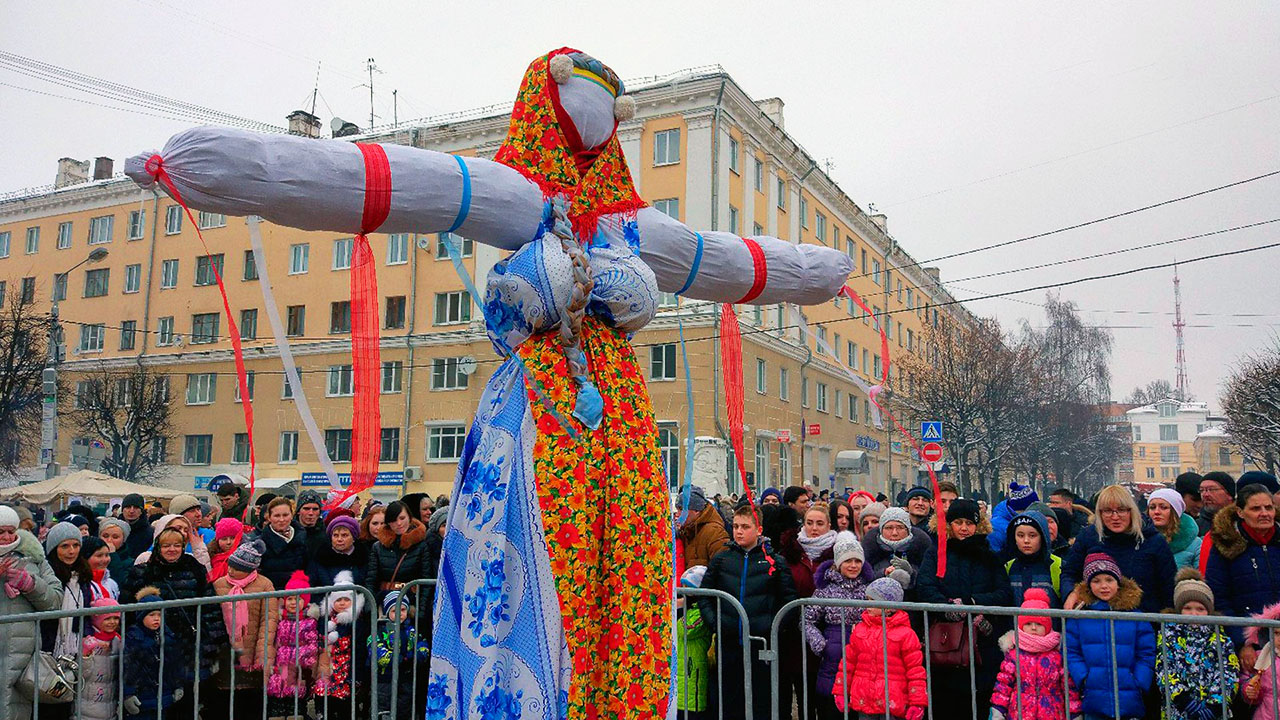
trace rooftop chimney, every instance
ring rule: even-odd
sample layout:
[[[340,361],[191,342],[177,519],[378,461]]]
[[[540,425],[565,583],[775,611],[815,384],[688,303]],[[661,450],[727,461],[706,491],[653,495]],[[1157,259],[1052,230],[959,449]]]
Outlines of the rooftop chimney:
[[[98,180],[111,179],[113,172],[113,159],[108,157],[101,156],[94,159],[93,179]]]
[[[59,159],[57,173],[54,184],[56,189],[85,182],[89,179],[90,167],[89,161],[80,161],[65,157]]]
[[[756,102],[758,108],[781,129],[785,129],[783,114],[784,102],[779,98],[771,98],[757,101]]]
[[[289,134],[312,138],[320,138],[320,133],[321,124],[318,117],[304,110],[296,110],[287,116]]]

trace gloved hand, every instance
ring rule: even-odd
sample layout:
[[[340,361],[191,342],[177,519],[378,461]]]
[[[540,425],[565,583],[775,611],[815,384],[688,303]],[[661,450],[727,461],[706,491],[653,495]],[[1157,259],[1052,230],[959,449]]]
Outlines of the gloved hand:
[[[174,691],[173,696],[173,701],[178,702],[184,697],[185,693],[182,688],[179,688]]]
[[[15,565],[9,569],[7,580],[5,582],[5,593],[11,600],[23,593],[30,592],[34,587],[34,579],[24,566]]]
[[[906,720],[922,720],[925,715],[925,711],[923,707],[917,706],[913,706],[908,708],[904,716]]]
[[[124,708],[129,715],[136,715],[140,713],[141,709],[140,701],[137,696],[128,696],[123,703]]]
[[[992,706],[990,713],[989,720],[1005,720],[1006,716],[1004,712],[1000,707]]]
[[[894,568],[910,573],[912,568],[909,562],[905,558],[893,557],[890,561],[890,565]]]

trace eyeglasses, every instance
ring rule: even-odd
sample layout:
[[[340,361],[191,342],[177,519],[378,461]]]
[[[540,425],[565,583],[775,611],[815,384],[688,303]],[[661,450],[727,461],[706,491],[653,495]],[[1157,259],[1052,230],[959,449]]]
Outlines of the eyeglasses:
[[[1113,516],[1129,515],[1131,513],[1131,509],[1126,507],[1117,507],[1115,508],[1106,508],[1099,511],[1101,514]]]

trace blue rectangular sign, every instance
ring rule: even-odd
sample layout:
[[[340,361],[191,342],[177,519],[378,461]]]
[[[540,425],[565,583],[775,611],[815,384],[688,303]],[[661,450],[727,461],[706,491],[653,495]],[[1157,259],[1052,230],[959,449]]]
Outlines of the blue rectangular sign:
[[[375,486],[398,486],[404,483],[404,471],[388,471],[378,473],[375,479]],[[323,486],[328,485],[327,476],[322,472],[303,472],[301,476],[301,486]],[[345,487],[349,486],[351,478],[350,473],[339,473],[338,478],[341,485]]]

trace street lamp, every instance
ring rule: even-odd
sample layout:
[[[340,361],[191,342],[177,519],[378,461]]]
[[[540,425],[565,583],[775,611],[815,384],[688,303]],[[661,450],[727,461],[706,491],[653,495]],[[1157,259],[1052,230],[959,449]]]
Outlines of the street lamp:
[[[51,306],[47,342],[46,364],[42,374],[43,403],[42,408],[41,454],[40,463],[44,465],[46,479],[56,477],[60,469],[55,460],[57,437],[57,367],[61,359],[58,347],[58,340],[60,334],[58,295],[55,291]],[[110,252],[105,248],[100,247],[94,249],[82,260],[55,277],[55,287],[67,278],[72,271],[87,263],[96,263],[106,258]]]

